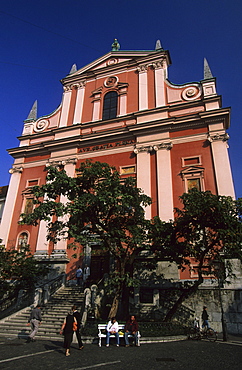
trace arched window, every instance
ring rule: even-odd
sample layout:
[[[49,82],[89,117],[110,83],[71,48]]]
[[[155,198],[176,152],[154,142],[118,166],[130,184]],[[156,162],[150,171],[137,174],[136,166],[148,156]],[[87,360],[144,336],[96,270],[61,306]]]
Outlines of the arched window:
[[[110,92],[109,92],[104,96],[103,111],[102,119],[105,120],[116,118],[117,114],[118,95],[117,92],[113,91],[112,91]]]

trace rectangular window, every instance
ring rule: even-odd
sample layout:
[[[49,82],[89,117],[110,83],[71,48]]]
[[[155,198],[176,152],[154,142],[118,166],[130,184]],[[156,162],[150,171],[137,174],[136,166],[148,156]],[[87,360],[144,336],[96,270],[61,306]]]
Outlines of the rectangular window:
[[[184,167],[186,166],[201,165],[201,157],[200,155],[198,156],[190,157],[186,157],[182,158],[182,166]]]
[[[39,182],[38,179],[34,179],[36,180],[28,180],[27,183],[27,187],[32,187],[38,185]]]
[[[34,206],[33,202],[33,198],[25,198],[25,202],[24,211],[25,214],[31,214],[33,210]]]
[[[141,288],[140,291],[140,303],[153,304],[153,289],[147,288]]]
[[[191,179],[186,179],[187,181],[187,191],[193,189],[191,188],[195,188],[200,191],[201,191],[201,183],[200,178],[193,178]]]
[[[136,173],[136,169],[135,165],[131,166],[124,166],[120,167],[120,175],[125,175],[132,174]]]

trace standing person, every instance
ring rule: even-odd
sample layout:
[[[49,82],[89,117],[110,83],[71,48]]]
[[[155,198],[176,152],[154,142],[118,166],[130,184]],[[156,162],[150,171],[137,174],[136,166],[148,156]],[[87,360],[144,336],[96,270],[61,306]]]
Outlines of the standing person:
[[[89,278],[90,274],[90,267],[86,264],[83,270],[83,281],[85,285],[86,280]]]
[[[80,312],[77,311],[77,306],[75,305],[73,305],[72,309],[74,317],[76,318],[77,324],[77,329],[75,333],[76,333],[76,335],[79,347],[80,350],[84,348],[83,343],[81,337],[80,331],[81,321],[81,316]]]
[[[74,315],[72,310],[66,317],[63,324],[61,328],[60,334],[63,334],[64,336],[64,342],[63,346],[65,349],[65,355],[68,356],[70,355],[70,346],[72,342],[73,338],[74,328],[74,323],[78,324],[77,323],[77,321]]]
[[[207,312],[207,307],[205,306],[203,307],[202,318],[203,322],[202,324],[202,328],[206,328],[204,327],[210,328],[210,326],[208,320],[209,316]]]
[[[78,268],[76,272],[77,285],[79,286],[81,285],[82,275],[83,277],[83,272],[80,265],[79,267],[78,265]]]
[[[125,327],[125,333],[124,335],[125,339],[125,343],[126,347],[129,347],[129,340],[128,335],[134,335],[135,345],[138,346],[138,322],[136,321],[136,317],[133,315],[131,315],[129,320],[126,322]]]
[[[118,322],[117,322],[115,317],[113,317],[108,323],[106,328],[107,332],[106,337],[106,347],[109,347],[110,336],[111,334],[115,335],[116,339],[116,346],[119,347],[119,336],[118,332],[119,328],[118,326]]]
[[[37,333],[42,320],[42,317],[40,304],[39,304],[34,308],[33,308],[30,314],[29,320],[27,325],[31,325],[31,332],[27,340],[27,343],[34,342],[35,342],[35,337]]]

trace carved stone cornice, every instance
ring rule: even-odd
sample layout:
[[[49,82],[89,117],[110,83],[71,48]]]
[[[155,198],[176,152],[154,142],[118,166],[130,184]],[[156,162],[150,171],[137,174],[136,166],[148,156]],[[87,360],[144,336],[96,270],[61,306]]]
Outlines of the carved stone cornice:
[[[210,135],[210,133],[207,137],[207,140],[212,143],[212,142],[216,141],[220,141],[227,142],[229,140],[229,136],[228,133],[220,134],[216,133],[218,134]]]
[[[154,145],[142,146],[135,146],[134,149],[134,153],[137,154],[141,152],[145,152],[149,153],[155,151],[155,152],[161,149],[171,150],[173,146],[172,142],[165,142],[158,144]]]
[[[23,171],[23,167],[14,167],[16,166],[12,167],[13,168],[9,169],[9,173],[11,174],[18,173],[22,173]]]

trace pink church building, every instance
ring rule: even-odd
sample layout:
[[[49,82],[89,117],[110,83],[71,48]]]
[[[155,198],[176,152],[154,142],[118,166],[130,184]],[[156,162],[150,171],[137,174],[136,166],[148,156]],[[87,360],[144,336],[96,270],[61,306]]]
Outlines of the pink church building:
[[[169,51],[163,49],[158,40],[154,50],[140,51],[129,51],[121,50],[116,39],[111,51],[80,69],[74,65],[68,75],[61,80],[63,87],[63,96],[60,104],[52,113],[38,118],[36,102],[24,124],[18,147],[10,149],[9,153],[15,160],[10,170],[11,176],[7,197],[0,227],[0,236],[7,248],[19,248],[23,242],[29,244],[36,258],[51,260],[53,264],[60,265],[70,279],[77,265],[86,262],[90,265],[93,279],[99,279],[108,268],[108,256],[94,256],[91,251],[98,246],[92,245],[85,248],[82,259],[71,259],[72,251],[68,250],[66,240],[60,241],[54,245],[46,240],[46,224],[42,220],[38,226],[19,225],[20,213],[33,211],[33,202],[29,189],[34,185],[41,185],[45,183],[45,166],[62,164],[69,176],[75,176],[75,170],[81,162],[90,159],[94,161],[106,162],[116,167],[122,176],[132,176],[136,178],[138,187],[142,188],[146,194],[152,197],[152,205],[146,209],[146,217],[149,219],[157,215],[165,222],[173,218],[173,208],[179,206],[179,197],[193,186],[203,191],[209,190],[215,194],[235,197],[227,144],[228,138],[227,130],[230,124],[230,108],[223,108],[220,95],[216,92],[216,81],[205,58],[203,79],[197,82],[178,85],[169,81],[168,72],[171,62]],[[190,272],[181,273],[173,268],[172,275],[179,279],[192,279]]]

